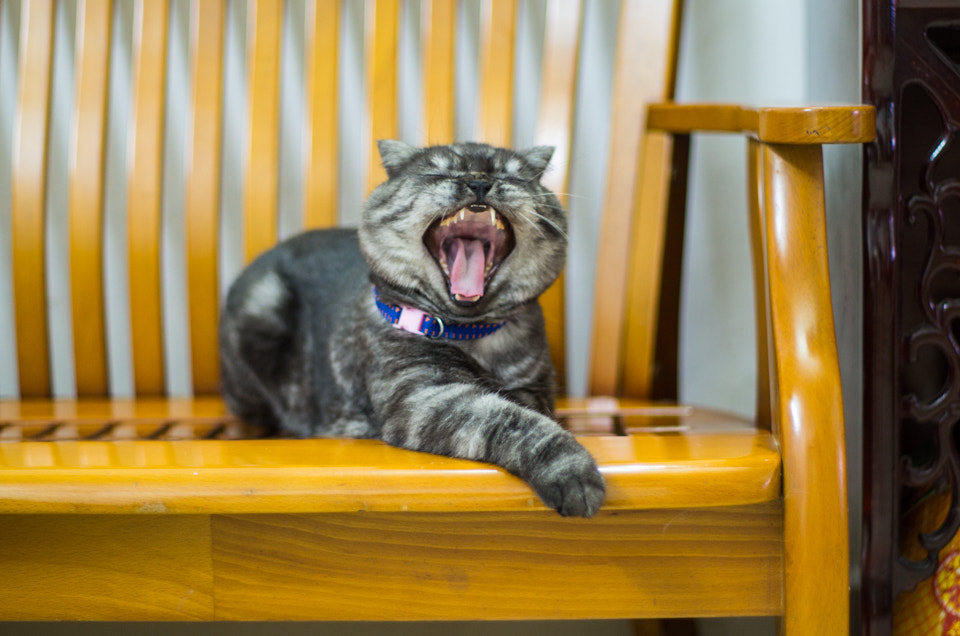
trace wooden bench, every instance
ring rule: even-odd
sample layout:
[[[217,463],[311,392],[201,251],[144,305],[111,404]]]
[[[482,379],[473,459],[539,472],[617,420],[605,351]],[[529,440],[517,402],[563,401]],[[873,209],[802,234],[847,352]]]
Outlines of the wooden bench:
[[[277,241],[279,61],[283,2],[249,0],[247,121],[238,129],[222,123],[226,2],[195,0],[190,8],[188,170],[185,183],[187,292],[193,398],[166,397],[161,299],[160,186],[163,144],[169,4],[160,0],[137,3],[134,18],[132,112],[126,186],[134,398],[110,398],[104,297],[103,192],[112,6],[108,0],[80,0],[75,43],[76,83],[71,170],[66,182],[71,302],[77,399],[52,399],[46,287],[44,230],[54,2],[23,0],[20,12],[18,132],[12,191],[12,265],[20,399],[0,401],[0,618],[55,620],[354,620],[581,618],[782,615],[784,633],[800,635],[848,633],[848,562],[844,427],[825,244],[822,143],[867,143],[875,131],[870,107],[751,109],[731,105],[672,105],[679,9],[671,3],[624,0],[615,60],[610,169],[596,283],[590,376],[591,399],[562,398],[559,413],[597,459],[608,484],[607,502],[595,519],[564,519],[544,507],[523,482],[494,467],[395,449],[375,441],[270,439],[229,415],[218,398],[217,337],[222,149],[230,136],[246,140],[244,250],[247,260]],[[700,131],[740,133],[748,143],[749,210],[757,325],[758,401],[753,420],[675,404],[684,199],[690,134]],[[312,123],[305,139],[305,227],[335,224],[338,176],[337,52],[342,2],[308,2],[304,109]],[[561,169],[578,156],[571,142],[582,2],[548,1],[536,141],[556,146]],[[509,146],[516,1],[485,1],[480,36],[479,140]],[[455,1],[423,2],[424,138],[439,143],[454,138]],[[397,138],[399,0],[368,1],[369,137]],[[565,372],[563,282],[543,297],[554,361]],[[566,169],[551,176],[555,191],[566,192]],[[369,185],[383,176],[371,162]]]

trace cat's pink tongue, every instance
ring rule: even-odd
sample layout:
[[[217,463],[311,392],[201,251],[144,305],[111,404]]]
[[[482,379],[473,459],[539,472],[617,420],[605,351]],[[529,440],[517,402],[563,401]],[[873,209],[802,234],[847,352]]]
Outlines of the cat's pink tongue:
[[[450,248],[451,261],[449,265],[451,289],[451,293],[460,295],[463,300],[473,300],[482,296],[484,292],[485,259],[483,243],[479,240],[456,238]]]

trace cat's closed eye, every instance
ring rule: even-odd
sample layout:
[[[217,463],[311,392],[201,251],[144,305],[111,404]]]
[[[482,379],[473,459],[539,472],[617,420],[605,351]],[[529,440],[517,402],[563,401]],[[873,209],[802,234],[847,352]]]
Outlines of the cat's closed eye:
[[[511,175],[495,175],[494,178],[498,181],[500,181],[512,184],[529,184],[533,180]]]

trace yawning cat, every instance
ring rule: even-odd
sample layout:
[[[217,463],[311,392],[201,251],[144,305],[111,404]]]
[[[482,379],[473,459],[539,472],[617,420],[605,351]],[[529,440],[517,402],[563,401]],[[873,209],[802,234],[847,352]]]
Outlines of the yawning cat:
[[[516,152],[471,142],[419,149],[398,141],[381,141],[378,148],[389,179],[374,190],[364,207],[359,230],[310,231],[283,242],[251,263],[230,288],[221,320],[220,339],[224,398],[238,416],[293,436],[375,437],[398,447],[493,463],[524,479],[546,504],[566,515],[593,516],[604,500],[605,484],[591,455],[554,421],[554,377],[537,297],[558,277],[565,261],[567,220],[558,199],[539,183],[554,150],[546,146]]]

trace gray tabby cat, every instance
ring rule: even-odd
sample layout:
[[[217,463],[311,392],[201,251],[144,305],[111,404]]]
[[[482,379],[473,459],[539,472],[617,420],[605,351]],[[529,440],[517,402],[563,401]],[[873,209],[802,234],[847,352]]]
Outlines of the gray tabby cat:
[[[557,198],[539,183],[554,150],[545,146],[519,152],[472,143],[418,149],[397,141],[381,141],[378,148],[389,179],[374,190],[364,207],[359,230],[311,231],[289,239],[257,258],[231,286],[221,320],[220,337],[224,398],[238,416],[288,435],[376,438],[402,448],[493,463],[524,479],[547,505],[564,515],[593,516],[604,500],[605,484],[591,455],[554,421],[554,379],[538,297],[559,275],[566,256],[566,216]]]

